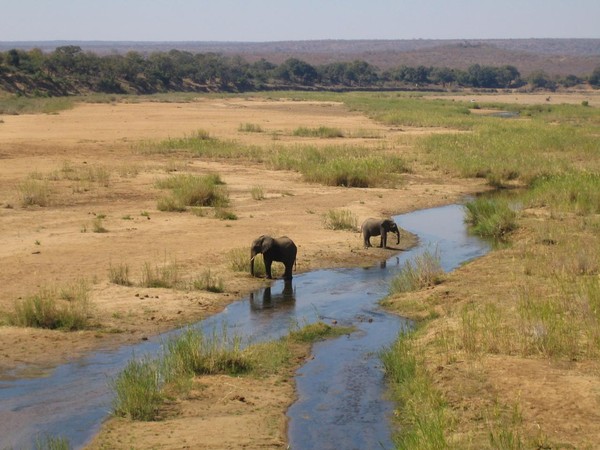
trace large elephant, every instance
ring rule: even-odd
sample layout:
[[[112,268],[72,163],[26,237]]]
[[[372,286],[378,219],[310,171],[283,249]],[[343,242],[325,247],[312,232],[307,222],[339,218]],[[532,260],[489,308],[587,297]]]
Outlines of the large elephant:
[[[371,247],[370,237],[381,235],[381,238],[379,247],[386,248],[387,246],[387,232],[395,232],[397,235],[397,244],[400,244],[400,235],[399,230],[395,222],[390,219],[378,219],[370,218],[365,220],[361,226],[361,231],[364,241],[364,247]]]
[[[251,256],[250,273],[254,276],[254,259],[260,253],[262,253],[264,261],[266,274],[267,278],[272,279],[271,266],[273,261],[282,262],[285,267],[284,280],[292,280],[292,270],[296,260],[297,248],[293,241],[286,236],[275,238],[267,235],[263,235],[253,241],[251,248]]]

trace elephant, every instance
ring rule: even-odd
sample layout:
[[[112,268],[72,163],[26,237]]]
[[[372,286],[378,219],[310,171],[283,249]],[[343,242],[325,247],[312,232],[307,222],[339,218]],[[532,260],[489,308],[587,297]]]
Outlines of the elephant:
[[[365,247],[371,247],[370,237],[381,235],[381,238],[379,247],[386,248],[387,246],[387,232],[395,232],[397,235],[397,244],[400,244],[400,235],[399,230],[395,222],[390,219],[380,219],[368,218],[362,223],[361,228]]]
[[[250,273],[254,277],[254,259],[261,252],[263,255],[267,279],[272,279],[271,270],[272,261],[282,262],[285,267],[284,280],[292,280],[292,269],[296,262],[297,248],[294,242],[286,236],[276,238],[266,235],[262,235],[253,241],[251,248]]]

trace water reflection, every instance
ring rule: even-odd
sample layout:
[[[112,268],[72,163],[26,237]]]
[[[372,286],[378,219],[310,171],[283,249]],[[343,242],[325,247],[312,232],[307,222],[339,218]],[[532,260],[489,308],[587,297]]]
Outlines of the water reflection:
[[[294,308],[296,299],[296,295],[295,288],[292,280],[284,280],[283,290],[279,293],[272,293],[272,287],[270,286],[266,287],[262,292],[251,293],[249,297],[250,310],[253,312],[258,312],[265,309],[276,308]]]

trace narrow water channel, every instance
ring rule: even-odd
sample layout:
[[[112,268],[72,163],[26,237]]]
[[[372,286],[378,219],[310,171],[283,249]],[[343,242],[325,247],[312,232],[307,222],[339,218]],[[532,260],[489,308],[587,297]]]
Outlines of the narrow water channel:
[[[243,336],[250,342],[277,338],[288,333],[291,322],[302,323],[321,319],[327,322],[334,320],[343,325],[352,325],[358,330],[350,335],[315,345],[313,359],[299,370],[297,378],[298,399],[288,411],[289,425],[288,436],[291,448],[303,449],[307,448],[384,449],[393,448],[387,419],[393,406],[383,398],[385,387],[378,352],[393,341],[399,332],[411,326],[407,320],[385,313],[378,306],[378,301],[387,294],[389,282],[405,262],[426,249],[433,249],[439,252],[444,270],[448,271],[487,252],[490,247],[484,242],[467,234],[462,205],[452,205],[410,213],[394,217],[399,226],[418,235],[420,243],[416,248],[393,256],[386,261],[367,269],[320,270],[295,276],[292,282],[275,281],[272,285],[228,306],[222,313],[210,317],[196,325],[208,333],[226,327],[229,335]],[[134,346],[126,346],[113,351],[99,352],[54,369],[48,376],[30,379],[0,380],[0,448],[31,448],[36,436],[47,434],[68,438],[73,448],[81,448],[97,431],[110,410],[112,397],[108,382],[125,366],[132,355],[157,355],[166,338],[181,331],[176,330]]]

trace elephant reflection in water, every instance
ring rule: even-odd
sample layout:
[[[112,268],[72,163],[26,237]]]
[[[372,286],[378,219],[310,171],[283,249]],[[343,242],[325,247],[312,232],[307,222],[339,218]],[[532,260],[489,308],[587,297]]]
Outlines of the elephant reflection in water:
[[[295,305],[295,290],[292,283],[292,280],[285,280],[283,289],[281,293],[272,293],[272,289],[271,286],[266,287],[261,295],[256,293],[250,293],[250,302],[251,310],[259,310],[275,308],[293,308]]]

